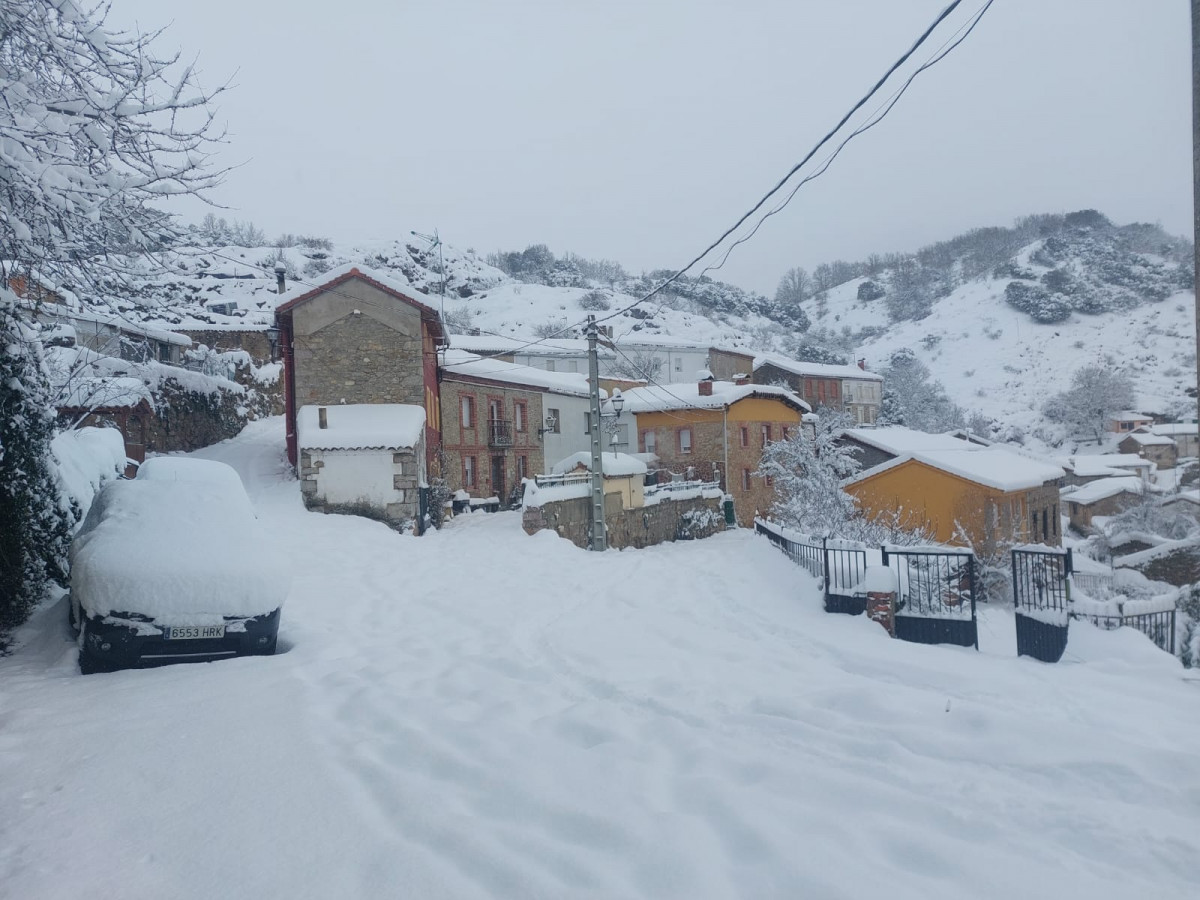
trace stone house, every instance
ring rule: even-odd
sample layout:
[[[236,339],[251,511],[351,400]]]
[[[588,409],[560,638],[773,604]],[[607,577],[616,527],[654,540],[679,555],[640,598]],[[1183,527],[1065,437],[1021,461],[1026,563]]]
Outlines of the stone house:
[[[960,544],[968,542],[984,553],[1001,541],[1014,540],[1059,546],[1061,542],[1059,486],[1065,472],[1058,466],[1013,452],[999,445],[984,446],[943,434],[928,434],[896,426],[886,428],[849,430],[842,439],[861,449],[864,468],[845,483],[845,489],[869,517],[890,521],[905,529],[926,529],[939,543]]]
[[[1066,504],[1071,526],[1080,531],[1088,531],[1092,526],[1092,520],[1097,516],[1112,516],[1127,509],[1139,500],[1143,492],[1143,481],[1137,476],[1106,477],[1071,489],[1062,495],[1062,502]]]
[[[850,415],[857,424],[875,424],[882,400],[883,376],[865,370],[865,363],[858,366],[824,364],[792,360],[778,354],[760,354],[755,361],[752,380],[757,384],[785,384],[814,409],[826,408],[844,411]]]
[[[715,381],[733,382],[742,379],[749,380],[753,372],[755,359],[754,354],[714,346],[709,348],[706,368],[712,375]]]
[[[349,404],[326,407],[306,405],[297,410],[297,439],[301,493],[307,508],[367,515],[396,525],[415,521],[421,528],[422,508],[421,490],[428,482],[425,449],[425,410],[422,406],[399,404]]]
[[[1076,455],[1056,460],[1067,472],[1064,485],[1086,484],[1104,478],[1135,475],[1145,483],[1150,483],[1151,476],[1156,467],[1150,460],[1135,454],[1096,454],[1092,455]]]
[[[1128,434],[1118,445],[1118,449],[1125,454],[1135,454],[1153,463],[1159,468],[1174,468],[1177,460],[1177,448],[1173,437],[1153,433],[1145,429]]]
[[[301,406],[396,404],[419,406],[425,411],[424,447],[430,472],[434,472],[440,442],[441,421],[437,376],[437,351],[447,340],[437,311],[425,295],[366,267],[348,266],[327,273],[321,286],[298,288],[280,296],[275,316],[280,333],[279,346],[283,364],[288,461],[298,464],[297,415]]]
[[[1170,437],[1176,443],[1177,458],[1200,456],[1200,435],[1196,421],[1182,423],[1167,423],[1150,426],[1151,434]]]
[[[756,474],[765,445],[771,441],[790,438],[800,428],[803,415],[811,411],[807,404],[785,387],[708,381],[687,384],[655,385],[624,392],[624,411],[636,417],[637,451],[657,457],[658,480],[668,480],[676,476],[688,480],[716,481],[733,498],[737,521],[747,526],[756,514],[765,514],[774,503],[774,486]]]
[[[447,349],[440,371],[444,474],[450,489],[464,491],[473,498],[495,497],[504,505],[519,495],[522,480],[548,471],[554,463],[588,446],[587,413],[589,406],[587,378],[581,374],[553,372]]]

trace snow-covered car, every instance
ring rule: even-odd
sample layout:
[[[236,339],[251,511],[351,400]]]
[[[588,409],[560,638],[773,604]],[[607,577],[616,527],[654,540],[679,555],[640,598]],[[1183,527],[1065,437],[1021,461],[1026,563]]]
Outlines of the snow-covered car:
[[[224,463],[184,458],[159,457],[143,463],[134,479],[110,482],[95,499],[71,547],[71,623],[80,629],[80,669],[86,673],[275,653],[281,608],[290,583],[281,555],[259,524],[237,473]]]

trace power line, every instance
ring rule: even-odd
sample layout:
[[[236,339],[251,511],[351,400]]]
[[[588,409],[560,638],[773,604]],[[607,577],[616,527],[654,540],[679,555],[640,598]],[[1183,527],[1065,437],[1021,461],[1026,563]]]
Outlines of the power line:
[[[731,244],[717,264],[706,267],[700,274],[703,275],[722,268],[734,249],[752,238],[766,221],[786,207],[804,184],[818,177],[825,172],[847,144],[856,137],[872,128],[885,118],[917,76],[940,61],[964,41],[991,6],[994,0],[987,0],[974,16],[960,27],[924,64],[914,71],[896,91],[873,111],[866,122],[849,134],[823,162],[817,170],[799,181],[782,201],[762,216],[750,232]]]

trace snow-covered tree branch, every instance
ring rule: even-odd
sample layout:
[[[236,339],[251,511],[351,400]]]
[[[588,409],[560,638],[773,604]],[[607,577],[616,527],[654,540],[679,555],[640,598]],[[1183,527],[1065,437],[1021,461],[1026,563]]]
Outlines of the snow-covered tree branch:
[[[8,0],[0,6],[0,259],[3,266],[32,271],[53,282],[89,284],[118,270],[114,255],[151,252],[171,241],[179,232],[169,215],[152,204],[177,195],[206,196],[221,180],[226,170],[212,166],[212,153],[224,137],[215,122],[211,100],[225,89],[202,90],[194,65],[179,65],[179,53],[162,55],[151,46],[162,33],[131,34],[109,30],[105,24],[106,6],[84,8],[72,0]]]

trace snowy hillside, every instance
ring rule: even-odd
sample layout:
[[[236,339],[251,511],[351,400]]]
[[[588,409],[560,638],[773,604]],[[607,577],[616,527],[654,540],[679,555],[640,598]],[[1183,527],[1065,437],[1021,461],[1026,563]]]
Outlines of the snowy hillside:
[[[1114,225],[1094,210],[1064,215],[1029,216],[1008,228],[980,229],[908,254],[869,257],[865,262],[824,264],[789,297],[782,288],[774,300],[708,279],[684,279],[645,304],[622,311],[670,273],[628,274],[616,263],[555,256],[544,245],[483,257],[446,245],[434,250],[421,238],[337,244],[321,239],[291,238],[287,247],[222,245],[221,239],[246,235],[195,233],[195,245],[169,255],[167,272],[151,271],[112,291],[106,302],[126,315],[177,327],[258,328],[269,322],[275,301],[276,265],[283,264],[289,287],[320,284],[324,273],[350,263],[379,269],[442,308],[450,330],[531,339],[577,327],[591,313],[610,319],[617,342],[669,337],[828,361],[865,358],[870,367],[881,370],[896,349],[910,348],[962,409],[993,419],[1000,437],[1027,436],[1042,444],[1059,445],[1066,432],[1044,421],[1040,408],[1048,396],[1063,389],[1076,369],[1097,362],[1133,377],[1139,410],[1180,418],[1191,413],[1194,364],[1190,244],[1151,225]]]

